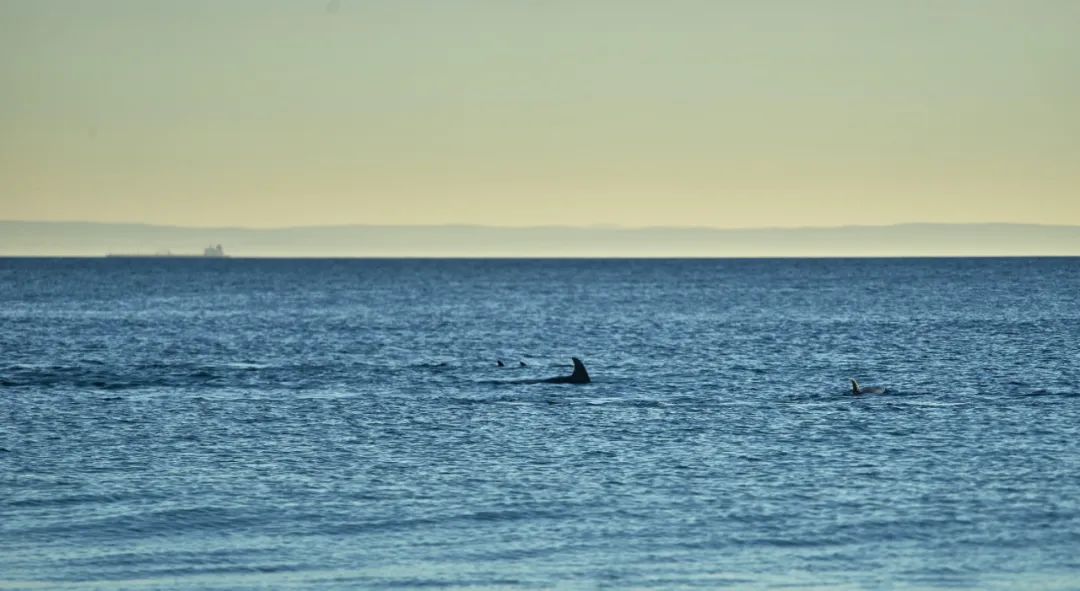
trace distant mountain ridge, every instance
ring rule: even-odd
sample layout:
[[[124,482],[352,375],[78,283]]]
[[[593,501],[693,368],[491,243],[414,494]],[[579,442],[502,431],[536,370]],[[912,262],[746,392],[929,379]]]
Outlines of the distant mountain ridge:
[[[698,228],[536,227],[515,228],[461,225],[429,226],[319,226],[261,229],[227,227],[206,228],[114,223],[0,221],[0,256],[103,256],[109,253],[151,254],[166,251],[176,254],[199,254],[206,245],[223,244],[226,253],[235,257],[884,257],[907,256],[1080,256],[1080,226],[1015,224],[903,224],[883,226],[729,229]]]

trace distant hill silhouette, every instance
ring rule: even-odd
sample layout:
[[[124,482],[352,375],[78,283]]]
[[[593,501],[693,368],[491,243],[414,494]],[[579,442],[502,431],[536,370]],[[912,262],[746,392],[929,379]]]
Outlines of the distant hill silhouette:
[[[265,229],[223,228],[195,228],[133,224],[0,221],[0,256],[102,256],[108,253],[200,253],[206,244],[223,244],[227,253],[237,257],[864,257],[887,256],[1080,256],[1080,226],[1001,224],[906,224],[886,226],[854,226],[827,228],[757,229],[562,227],[508,228],[458,225],[436,226],[342,226]]]

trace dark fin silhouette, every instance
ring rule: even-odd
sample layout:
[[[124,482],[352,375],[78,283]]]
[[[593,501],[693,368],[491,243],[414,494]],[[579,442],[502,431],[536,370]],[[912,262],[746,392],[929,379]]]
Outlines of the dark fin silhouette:
[[[851,379],[852,393],[852,394],[857,395],[862,393],[861,388],[857,381],[855,379]]]
[[[519,361],[519,367],[527,367],[527,366],[526,362],[522,361]]]
[[[500,359],[498,360],[497,361],[497,366],[500,367],[504,367],[505,365],[501,359]]]
[[[591,379],[582,361],[576,357],[571,357],[574,364],[574,370],[572,374],[569,378],[569,383],[590,383]]]

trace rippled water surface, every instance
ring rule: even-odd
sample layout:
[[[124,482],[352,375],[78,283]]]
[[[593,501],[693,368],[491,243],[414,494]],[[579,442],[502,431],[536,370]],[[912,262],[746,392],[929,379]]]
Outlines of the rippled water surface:
[[[0,587],[81,589],[356,588],[925,588],[1080,589],[1080,259],[673,261],[518,261],[60,260],[0,259]],[[595,380],[590,385],[528,384],[524,380],[570,373],[570,355],[582,357]],[[852,397],[849,378],[889,388],[885,395]]]

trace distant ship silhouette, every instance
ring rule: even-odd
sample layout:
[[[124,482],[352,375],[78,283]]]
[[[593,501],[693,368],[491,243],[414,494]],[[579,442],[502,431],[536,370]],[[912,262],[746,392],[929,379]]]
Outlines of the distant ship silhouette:
[[[134,254],[112,253],[106,254],[106,258],[230,258],[225,253],[221,244],[206,246],[201,255],[195,254],[174,254],[168,251],[164,251],[153,254]]]

